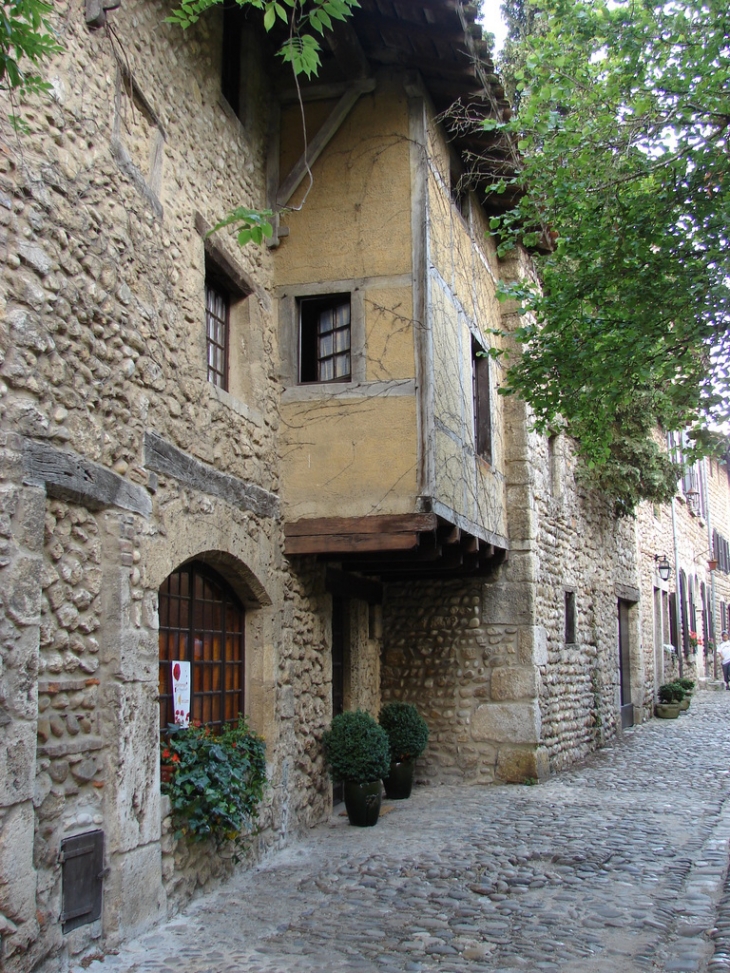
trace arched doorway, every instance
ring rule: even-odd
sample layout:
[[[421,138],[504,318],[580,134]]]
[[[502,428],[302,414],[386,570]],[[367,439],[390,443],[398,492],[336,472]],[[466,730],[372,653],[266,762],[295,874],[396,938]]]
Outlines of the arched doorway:
[[[191,663],[191,719],[216,728],[236,720],[245,707],[245,612],[243,604],[226,580],[207,564],[195,560],[183,565],[166,578],[159,590],[159,681],[160,725],[163,730],[173,720],[171,663],[183,660]]]

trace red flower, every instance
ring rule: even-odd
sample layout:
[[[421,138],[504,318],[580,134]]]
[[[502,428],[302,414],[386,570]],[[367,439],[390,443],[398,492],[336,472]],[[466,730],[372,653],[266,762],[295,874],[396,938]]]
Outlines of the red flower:
[[[179,762],[180,760],[180,758],[178,754],[173,754],[171,758],[173,762]]]
[[[162,755],[163,759],[167,759],[171,757],[169,749],[165,749],[164,751],[163,749]]]

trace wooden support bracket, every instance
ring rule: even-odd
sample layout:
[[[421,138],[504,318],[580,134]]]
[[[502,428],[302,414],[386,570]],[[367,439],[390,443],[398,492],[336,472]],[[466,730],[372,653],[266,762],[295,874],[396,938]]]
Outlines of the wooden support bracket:
[[[347,89],[334,108],[305,151],[280,186],[277,193],[277,205],[281,207],[286,206],[293,194],[306,176],[308,168],[312,167],[336,133],[343,122],[359,98],[361,94],[373,91],[376,83],[374,78],[367,78],[348,85]]]

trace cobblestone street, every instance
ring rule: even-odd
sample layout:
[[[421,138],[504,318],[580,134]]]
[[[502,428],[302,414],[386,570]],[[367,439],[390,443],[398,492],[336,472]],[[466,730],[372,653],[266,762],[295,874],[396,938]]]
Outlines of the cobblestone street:
[[[540,785],[473,788],[418,786],[409,802],[387,803],[376,829],[354,829],[338,814],[299,842],[271,855],[260,867],[197,899],[184,914],[88,968],[89,973],[294,973],[348,971],[394,973],[535,970],[567,973],[730,970],[730,896],[725,888],[730,832],[730,694],[707,691],[696,695],[690,710],[675,721],[655,720],[627,734],[624,742],[602,750],[587,764],[563,773]]]

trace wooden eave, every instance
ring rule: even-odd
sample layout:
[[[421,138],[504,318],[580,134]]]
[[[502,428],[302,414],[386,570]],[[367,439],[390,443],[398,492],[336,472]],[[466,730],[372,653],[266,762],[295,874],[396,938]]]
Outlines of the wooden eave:
[[[488,574],[505,559],[507,552],[433,514],[384,515],[349,518],[314,518],[284,523],[285,554],[289,556],[314,555],[325,562],[336,561],[347,571],[388,580],[419,578],[459,577]]]
[[[446,114],[455,103],[477,105],[481,116],[505,121],[511,116],[511,109],[493,63],[481,26],[476,22],[477,6],[455,0],[360,0],[360,6],[345,23],[337,22],[326,36],[328,48],[322,51],[322,66],[318,78],[301,82],[303,97],[307,98],[307,89],[342,83],[351,85],[369,78],[379,66],[397,66],[418,75],[427,89],[457,151],[467,158],[471,154],[484,160],[470,182],[473,189],[481,190],[510,169],[515,171],[520,161],[512,139],[494,132],[483,132],[476,121],[467,126],[453,125]],[[483,204],[488,213],[506,209],[506,197],[483,197]],[[280,88],[290,91],[291,74],[282,72]],[[333,114],[331,128],[338,121]],[[489,170],[493,158],[495,171]],[[273,33],[284,31],[278,26]]]

